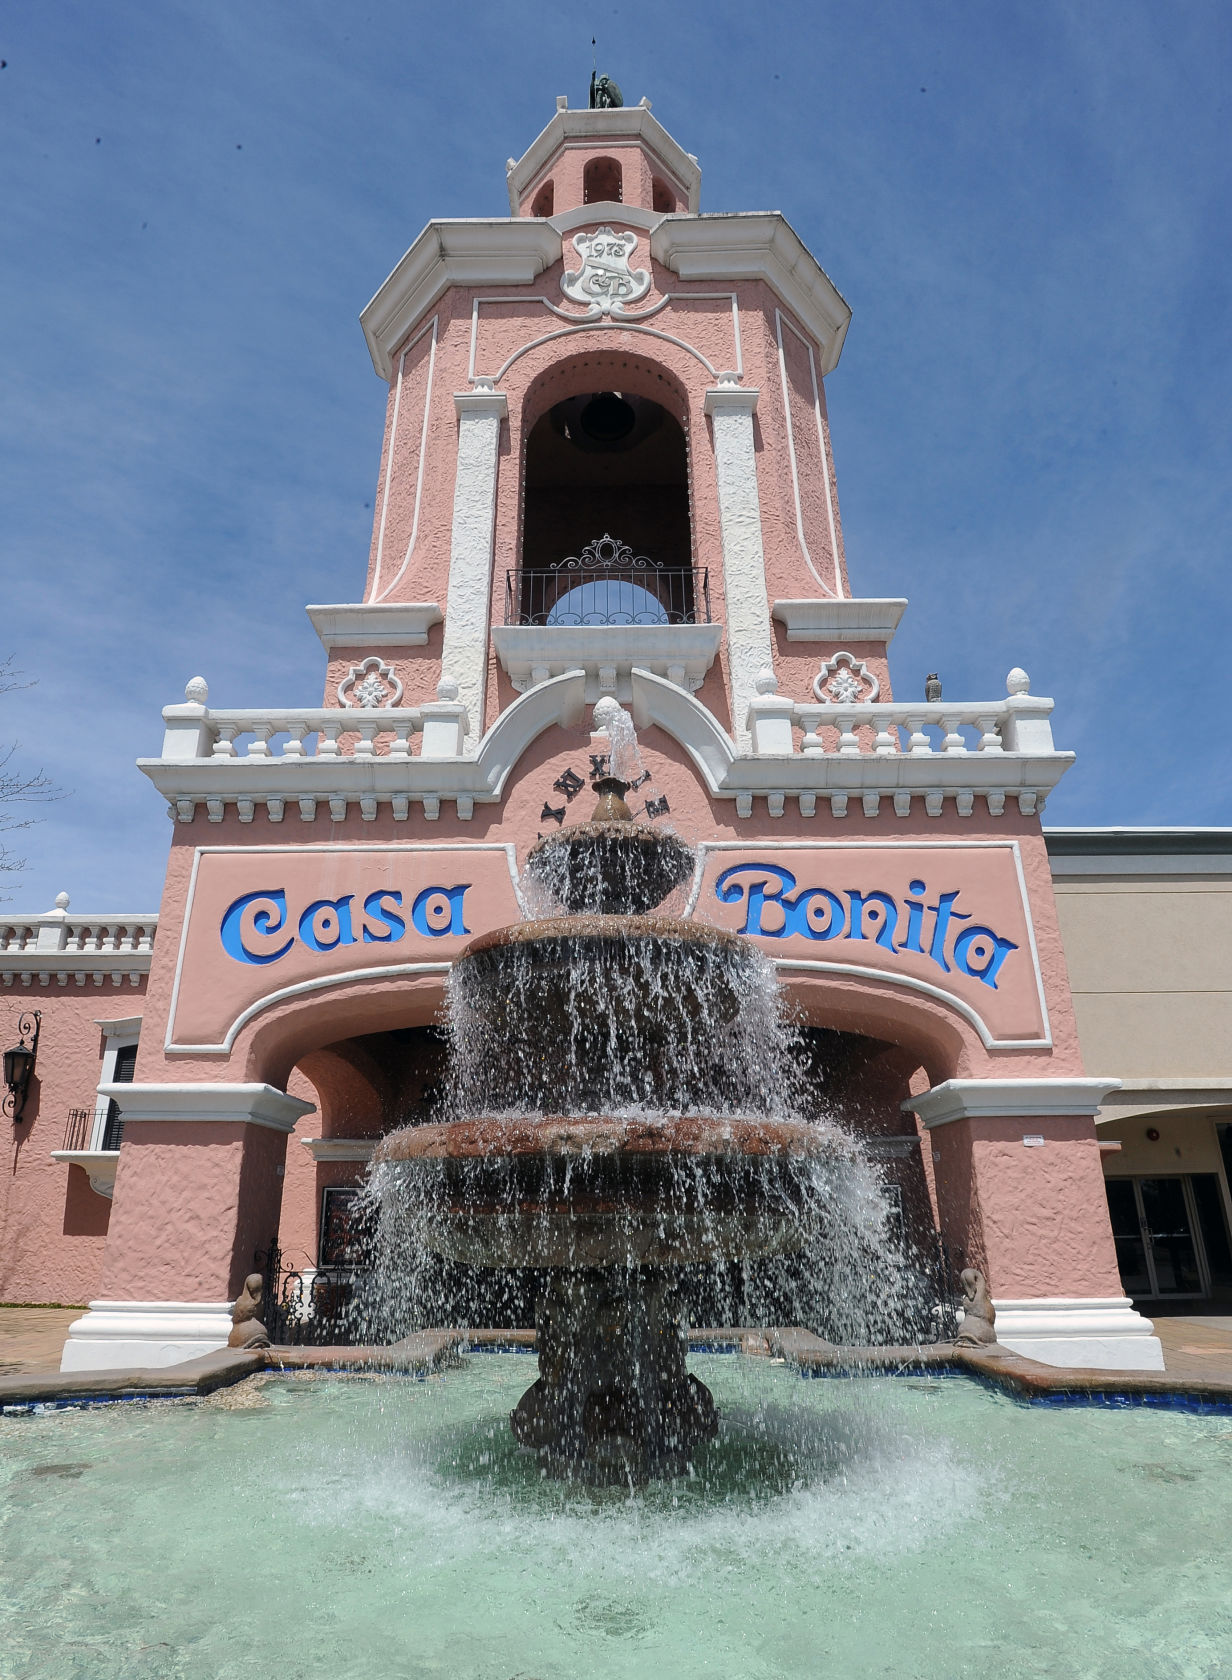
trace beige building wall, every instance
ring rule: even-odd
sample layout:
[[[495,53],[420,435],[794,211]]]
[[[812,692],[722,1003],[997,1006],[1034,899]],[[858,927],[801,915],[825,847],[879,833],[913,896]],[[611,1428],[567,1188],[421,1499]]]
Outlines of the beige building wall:
[[[1232,830],[1139,830],[1053,830],[1047,835],[1059,919],[1085,1066],[1089,1074],[1119,1078],[1123,1088],[1108,1098],[1097,1119],[1107,1177],[1151,1177],[1208,1173],[1218,1176],[1227,1220],[1232,1228],[1232,1199],[1219,1127],[1232,1122]]]

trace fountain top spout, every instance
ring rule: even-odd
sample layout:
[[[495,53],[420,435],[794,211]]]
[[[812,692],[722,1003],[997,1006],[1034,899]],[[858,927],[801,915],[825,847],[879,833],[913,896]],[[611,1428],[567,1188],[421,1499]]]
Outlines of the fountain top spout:
[[[592,780],[592,788],[598,797],[590,821],[594,823],[601,822],[615,822],[630,823],[634,821],[633,814],[624,797],[631,784],[615,776],[605,775]]]

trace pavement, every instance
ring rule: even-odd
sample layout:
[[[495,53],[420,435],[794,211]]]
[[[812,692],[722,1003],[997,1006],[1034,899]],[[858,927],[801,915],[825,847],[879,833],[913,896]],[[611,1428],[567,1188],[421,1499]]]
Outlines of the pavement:
[[[84,1308],[2,1307],[0,1311],[0,1377],[34,1374],[58,1370],[62,1349],[72,1322],[84,1315]]]
[[[61,1352],[70,1324],[82,1314],[82,1308],[0,1307],[0,1379],[45,1376],[58,1371]],[[1186,1317],[1155,1317],[1155,1330],[1163,1345],[1167,1376],[1175,1380],[1232,1384],[1232,1317]],[[296,1350],[296,1364],[334,1363],[337,1358],[337,1350]],[[526,1333],[500,1332],[497,1337],[504,1342]]]

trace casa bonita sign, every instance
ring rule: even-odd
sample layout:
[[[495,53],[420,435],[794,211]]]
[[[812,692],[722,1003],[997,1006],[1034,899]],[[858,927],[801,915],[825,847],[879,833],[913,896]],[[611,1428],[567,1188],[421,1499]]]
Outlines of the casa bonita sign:
[[[798,888],[796,875],[780,866],[759,861],[735,865],[721,873],[713,889],[719,902],[746,906],[740,934],[776,940],[798,936],[818,942],[870,940],[892,952],[923,954],[945,974],[956,970],[996,990],[998,973],[1017,943],[980,924],[959,928],[973,916],[957,908],[960,890],[939,892],[934,903],[925,903],[928,890],[923,880],[912,880],[903,905],[885,889],[833,891],[822,884]],[[414,933],[427,940],[470,935],[463,907],[471,882],[425,886],[405,910],[402,890],[385,888],[366,893],[357,909],[358,893],[315,899],[297,913],[289,913],[287,892],[282,886],[243,894],[228,906],[219,925],[222,947],[235,962],[263,967],[286,958],[297,944],[319,954],[359,943],[389,945],[405,939],[408,920]]]
[[[197,856],[185,919],[167,1048],[218,1053],[228,1048],[241,1024],[276,1000],[338,982],[378,977],[380,970],[442,974],[472,936],[522,919],[515,850],[508,844],[202,849]],[[728,842],[702,844],[686,915],[722,926],[759,944],[784,967],[883,975],[963,1000],[988,1026],[989,1042],[1040,1042],[1047,1029],[1041,984],[1017,849],[1012,843],[763,844],[753,847]]]
[[[913,879],[901,904],[894,894],[879,888],[835,891],[824,885],[798,887],[794,873],[775,864],[756,862],[729,867],[719,877],[713,890],[720,902],[744,904],[746,913],[739,933],[778,941],[796,936],[815,942],[871,940],[889,952],[925,955],[943,973],[959,972],[997,990],[999,970],[1019,944],[974,921],[971,913],[956,908],[961,889],[938,892],[933,903],[926,903],[930,891],[922,879]]]

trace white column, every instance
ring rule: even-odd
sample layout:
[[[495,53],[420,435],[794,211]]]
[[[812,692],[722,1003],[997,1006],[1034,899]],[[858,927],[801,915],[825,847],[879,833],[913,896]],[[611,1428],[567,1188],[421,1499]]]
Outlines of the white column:
[[[760,392],[723,381],[705,393],[705,412],[712,419],[723,555],[727,634],[732,695],[733,733],[741,752],[750,748],[748,710],[758,693],[757,678],[762,671],[773,666],[773,643],[767,594],[752,418]]]
[[[500,429],[509,409],[505,395],[487,387],[453,396],[458,418],[458,445],[449,578],[442,647],[442,677],[457,684],[458,698],[473,724],[466,751],[473,756],[482,735],[488,659],[489,623]]]

